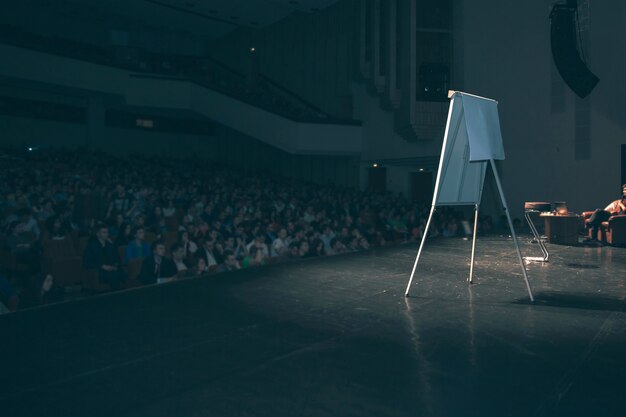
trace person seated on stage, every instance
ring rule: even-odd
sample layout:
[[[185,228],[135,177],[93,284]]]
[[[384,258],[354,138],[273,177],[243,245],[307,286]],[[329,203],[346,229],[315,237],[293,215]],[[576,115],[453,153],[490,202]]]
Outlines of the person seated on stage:
[[[165,246],[161,241],[156,241],[151,245],[152,255],[145,258],[139,276],[139,280],[144,284],[165,283],[173,280],[176,276],[178,271],[174,262],[165,256]]]
[[[622,184],[622,196],[618,199],[612,202],[602,210],[603,209],[596,209],[587,221],[585,225],[588,228],[592,229],[592,235],[595,239],[598,230],[603,222],[608,220],[611,216],[621,214],[626,214],[626,184]]]
[[[88,242],[83,255],[83,264],[86,269],[90,270],[97,271],[100,282],[107,283],[113,290],[120,289],[126,278],[125,274],[120,269],[120,264],[117,250],[109,239],[109,231],[107,225],[101,224],[96,227],[96,233]]]

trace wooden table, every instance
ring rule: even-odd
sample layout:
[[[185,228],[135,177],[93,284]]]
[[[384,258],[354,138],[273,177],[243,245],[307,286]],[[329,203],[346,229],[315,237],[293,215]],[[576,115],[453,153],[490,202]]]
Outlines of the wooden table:
[[[543,213],[539,216],[545,218],[545,234],[547,237],[549,243],[569,245],[574,245],[578,244],[578,233],[581,222],[581,217],[575,214],[557,215],[550,213]]]

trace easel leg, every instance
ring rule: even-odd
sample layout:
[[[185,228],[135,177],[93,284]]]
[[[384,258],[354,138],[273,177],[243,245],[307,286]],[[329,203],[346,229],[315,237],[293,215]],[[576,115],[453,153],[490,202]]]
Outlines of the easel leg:
[[[415,261],[411,274],[410,279],[406,288],[405,297],[408,297],[410,289],[414,276],[419,259],[427,236],[435,208],[434,204],[431,209],[423,235],[421,241]]]
[[[475,247],[477,232],[477,224],[478,218],[479,206],[478,203],[475,207],[475,217],[473,233],[472,247],[471,256],[470,268],[470,272],[468,280],[469,283],[473,283],[473,271],[474,267],[475,251]]]
[[[499,177],[495,164],[494,160],[492,158],[490,162],[492,169],[500,195],[501,199],[507,218],[511,233],[516,249],[518,257],[522,270],[525,282],[530,299],[534,304],[534,299],[528,278],[527,272],[516,235],[513,226],[508,208]]]

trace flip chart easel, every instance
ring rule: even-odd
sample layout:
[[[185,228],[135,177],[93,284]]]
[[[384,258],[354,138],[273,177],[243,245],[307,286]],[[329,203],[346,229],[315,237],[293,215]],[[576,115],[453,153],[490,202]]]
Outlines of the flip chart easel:
[[[448,96],[451,99],[431,208],[405,294],[408,297],[418,264],[429,230],[433,216],[437,206],[463,205],[473,205],[475,208],[470,270],[468,281],[472,284],[473,278],[478,215],[488,162],[491,166],[522,270],[525,283],[531,302],[534,302],[526,268],[512,222],[496,166],[495,160],[505,160],[497,107],[498,103],[494,100],[458,91],[449,91]]]

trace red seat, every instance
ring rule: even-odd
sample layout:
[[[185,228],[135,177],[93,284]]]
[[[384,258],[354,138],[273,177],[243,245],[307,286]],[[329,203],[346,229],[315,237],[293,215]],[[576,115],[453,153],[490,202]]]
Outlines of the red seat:
[[[139,280],[139,276],[143,263],[143,259],[137,258],[129,261],[126,267],[127,278],[126,287],[129,288],[136,287],[142,285]]]
[[[96,293],[110,291],[111,289],[109,285],[105,283],[100,282],[97,271],[93,270],[88,270],[81,265],[80,271],[82,282],[83,289],[91,292]]]
[[[68,238],[57,240],[46,240],[42,242],[43,248],[42,271],[53,275],[56,284],[62,287],[70,285],[78,285],[82,283],[82,276],[81,272],[82,266],[82,258],[76,253],[73,242]]]

